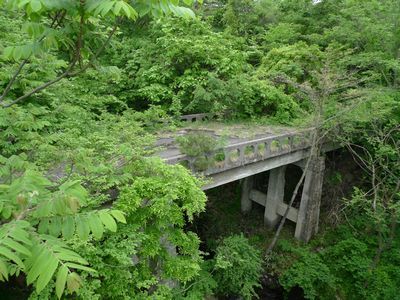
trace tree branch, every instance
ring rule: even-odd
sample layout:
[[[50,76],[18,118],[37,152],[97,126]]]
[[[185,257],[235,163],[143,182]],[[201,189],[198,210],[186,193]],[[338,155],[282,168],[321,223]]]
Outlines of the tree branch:
[[[97,50],[95,54],[86,65],[82,68],[75,72],[71,72],[77,61],[80,55],[80,49],[77,49],[76,54],[74,60],[70,65],[66,71],[57,77],[32,90],[26,94],[23,95],[9,103],[0,102],[0,106],[3,108],[7,108],[23,100],[44,89],[50,86],[64,78],[69,77],[73,77],[78,75],[86,71],[89,67],[93,65],[93,63],[104,50],[109,43],[111,39],[115,33],[118,27],[117,22],[108,36],[106,40],[101,47]],[[80,45],[78,41],[77,46]],[[79,36],[78,39],[79,42]]]
[[[71,71],[76,62],[75,60],[66,71],[57,77],[52,80],[51,80],[23,95],[9,103],[5,103],[0,105],[4,108],[7,108],[23,100],[40,91],[55,83],[68,76],[70,71]]]
[[[71,77],[75,76],[84,72],[90,67],[92,66],[94,62],[104,50],[109,43],[111,39],[115,33],[118,27],[118,24],[115,24],[112,30],[109,34],[106,40],[103,44],[96,52],[89,61],[84,67],[70,74],[69,77]]]
[[[23,60],[20,64],[18,68],[15,72],[13,76],[7,85],[5,89],[0,97],[0,104],[1,102],[2,104],[3,100],[10,90],[16,79],[28,61],[29,57],[28,59]]]
[[[7,95],[15,81],[18,76],[21,72],[23,68],[29,60],[32,55],[31,53],[28,58],[24,59],[20,64],[18,68],[11,79],[7,85],[5,89],[0,97],[0,104],[4,102],[3,100]],[[50,24],[50,28],[54,28],[55,24],[56,26],[56,21],[58,21],[58,18],[60,14],[58,11],[52,20],[52,23]],[[39,44],[45,37],[45,35],[44,35],[38,40]],[[65,15],[65,13],[61,16]]]

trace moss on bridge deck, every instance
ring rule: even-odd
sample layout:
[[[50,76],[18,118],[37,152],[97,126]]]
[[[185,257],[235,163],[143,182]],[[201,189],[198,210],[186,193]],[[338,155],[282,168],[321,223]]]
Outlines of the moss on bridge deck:
[[[175,140],[179,136],[183,136],[188,134],[197,132],[202,133],[206,133],[212,136],[217,140],[223,140],[225,145],[229,145],[271,136],[275,136],[287,133],[294,133],[297,131],[305,129],[286,126],[274,125],[264,125],[253,122],[229,122],[207,121],[202,121],[200,122],[182,122],[180,126],[174,128],[170,128],[159,132],[156,146],[162,147],[162,150],[157,153],[163,158],[179,155],[180,153],[179,148]]]
[[[257,138],[260,136],[269,136],[292,132],[296,131],[296,129],[292,127],[273,125],[262,125],[255,123],[246,122],[238,123],[230,123],[211,121],[213,122],[196,122],[189,124],[183,128],[187,128],[190,130],[205,130],[214,132],[217,136],[223,136],[234,137],[247,140]]]

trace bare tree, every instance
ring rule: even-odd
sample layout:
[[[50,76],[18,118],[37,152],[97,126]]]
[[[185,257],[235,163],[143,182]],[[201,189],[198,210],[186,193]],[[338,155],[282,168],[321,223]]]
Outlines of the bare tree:
[[[310,154],[307,160],[301,176],[293,192],[289,203],[273,238],[266,251],[267,256],[272,252],[277,242],[290,210],[297,196],[299,190],[312,164],[316,163],[321,155],[321,147],[328,136],[333,136],[338,127],[337,119],[347,112],[352,110],[356,106],[360,104],[365,92],[361,90],[355,90],[363,82],[368,79],[359,79],[355,77],[355,72],[343,71],[335,66],[333,58],[329,54],[323,66],[319,71],[312,73],[313,81],[317,83],[306,82],[299,84],[284,76],[279,76],[275,78],[274,82],[278,84],[285,84],[293,87],[297,89],[299,97],[308,99],[312,105],[313,114],[310,126],[312,130],[312,137],[310,143]],[[326,105],[337,99],[341,99],[342,107],[332,116],[326,117]]]

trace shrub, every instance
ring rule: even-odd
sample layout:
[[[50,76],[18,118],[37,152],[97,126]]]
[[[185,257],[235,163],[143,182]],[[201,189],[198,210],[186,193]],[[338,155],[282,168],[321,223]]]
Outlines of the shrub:
[[[216,255],[214,259],[214,263],[215,278],[218,284],[218,292],[221,294],[227,295],[231,294],[241,296],[246,299],[250,299],[254,296],[256,296],[254,289],[260,286],[259,281],[262,271],[262,262],[261,253],[256,249],[250,245],[248,239],[242,235],[234,235],[223,239],[221,243],[216,250]]]
[[[294,252],[299,258],[282,275],[279,280],[280,283],[286,291],[290,291],[294,287],[299,287],[303,289],[305,299],[315,299],[319,297],[322,299],[335,299],[334,289],[336,278],[331,274],[330,270],[318,253],[312,252],[305,248],[294,249],[287,245],[289,251]]]
[[[185,154],[194,159],[194,166],[197,171],[203,171],[210,167],[214,165],[215,161],[214,156],[210,155],[212,153],[222,146],[223,142],[219,140],[215,137],[205,133],[190,133],[190,134],[176,138],[181,152]]]

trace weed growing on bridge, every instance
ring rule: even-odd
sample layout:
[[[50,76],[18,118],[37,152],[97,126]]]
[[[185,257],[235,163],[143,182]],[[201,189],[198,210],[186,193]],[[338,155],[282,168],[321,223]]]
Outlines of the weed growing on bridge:
[[[196,171],[204,171],[211,167],[215,165],[216,161],[222,160],[220,155],[215,156],[215,152],[225,144],[224,140],[218,137],[208,134],[200,132],[195,133],[190,133],[184,136],[178,137],[177,140],[179,147],[180,151],[194,161],[193,165]]]

